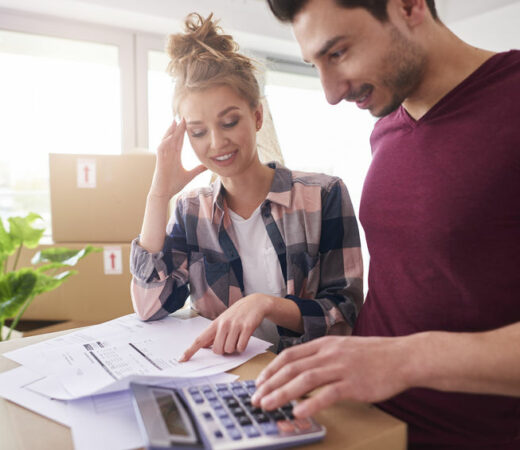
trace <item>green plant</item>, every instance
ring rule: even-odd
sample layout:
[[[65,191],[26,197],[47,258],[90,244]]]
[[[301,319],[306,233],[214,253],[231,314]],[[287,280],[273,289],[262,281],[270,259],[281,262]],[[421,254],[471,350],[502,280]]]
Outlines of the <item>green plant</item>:
[[[11,217],[7,219],[9,226],[8,230],[4,227],[4,223],[0,219],[0,341],[9,339],[13,330],[28,307],[37,295],[56,289],[71,276],[75,274],[76,270],[64,269],[72,267],[81,259],[91,252],[96,252],[102,250],[89,245],[80,250],[75,250],[54,247],[38,251],[31,260],[32,267],[24,267],[16,270],[23,246],[32,249],[38,246],[45,230],[34,226],[34,222],[41,220],[41,215],[30,213],[25,217]],[[8,332],[4,338],[3,334],[4,324],[6,319],[12,319]],[[16,254],[10,270],[8,269],[9,256]]]

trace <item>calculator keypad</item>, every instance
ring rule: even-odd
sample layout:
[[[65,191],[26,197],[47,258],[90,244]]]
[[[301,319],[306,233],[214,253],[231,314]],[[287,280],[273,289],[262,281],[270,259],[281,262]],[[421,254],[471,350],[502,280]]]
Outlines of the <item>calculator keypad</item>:
[[[246,438],[251,439],[251,444],[261,437],[268,438],[295,436],[322,431],[322,428],[311,419],[296,419],[292,414],[293,404],[289,403],[274,411],[265,411],[251,404],[251,395],[255,392],[256,388],[254,380],[241,381],[226,384],[206,385],[198,387],[190,387],[184,391],[191,398],[195,404],[194,414],[199,417],[199,422],[205,422],[206,427],[212,427],[210,433],[213,437],[215,442],[222,441],[227,437],[233,441],[239,441]]]

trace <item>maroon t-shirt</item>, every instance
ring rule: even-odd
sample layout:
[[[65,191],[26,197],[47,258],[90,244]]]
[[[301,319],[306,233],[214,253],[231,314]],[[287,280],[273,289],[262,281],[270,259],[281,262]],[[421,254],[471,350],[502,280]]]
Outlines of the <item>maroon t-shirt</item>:
[[[402,107],[376,124],[371,138],[373,160],[365,182],[360,209],[360,219],[365,231],[370,255],[369,292],[353,334],[368,336],[400,336],[427,330],[464,331],[468,332],[490,330],[520,321],[520,50],[495,55],[449,93],[418,121],[413,120]],[[408,422],[410,449],[520,449],[520,398],[500,396],[447,393],[426,389],[412,389],[380,405],[382,409]],[[520,342],[511,342],[511,346],[519,346]]]

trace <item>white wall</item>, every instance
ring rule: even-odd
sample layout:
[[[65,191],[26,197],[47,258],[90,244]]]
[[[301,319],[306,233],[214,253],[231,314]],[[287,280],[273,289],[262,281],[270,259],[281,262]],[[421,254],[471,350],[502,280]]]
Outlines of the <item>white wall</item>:
[[[456,21],[448,24],[449,28],[465,41],[474,46],[494,51],[505,51],[513,48],[520,49],[520,2],[517,2],[485,13],[461,20]]]
[[[0,0],[0,8],[9,9],[25,13],[49,15],[64,19],[69,19],[129,29],[136,31],[163,35],[178,31],[182,26],[182,20],[189,12],[196,11],[204,15],[214,12],[216,17],[221,18],[223,27],[235,37],[242,47],[260,52],[281,55],[294,59],[299,59],[299,50],[288,25],[279,23],[270,12],[264,0],[83,0]],[[485,47],[493,49],[504,49],[503,41],[512,42],[508,47],[519,47],[517,29],[520,29],[520,0],[437,0],[436,4],[441,18],[446,23],[462,30],[464,34],[469,33],[470,40]]]

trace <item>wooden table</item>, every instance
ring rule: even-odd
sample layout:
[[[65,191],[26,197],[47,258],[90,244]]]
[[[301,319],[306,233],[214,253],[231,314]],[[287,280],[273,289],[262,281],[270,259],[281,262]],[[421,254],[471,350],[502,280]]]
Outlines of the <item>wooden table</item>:
[[[301,447],[307,449],[315,448],[324,449],[361,450],[406,450],[406,424],[370,405],[350,402],[342,402],[317,414],[315,418],[328,429],[324,440],[318,443]],[[70,428],[64,426],[4,399],[0,397],[0,449],[5,450],[67,450],[74,449]],[[2,356],[6,352],[70,332],[69,330],[7,341],[0,343],[0,372],[15,368],[19,364]],[[239,375],[241,379],[252,379],[276,356],[269,352],[257,356],[236,369],[229,372]]]

